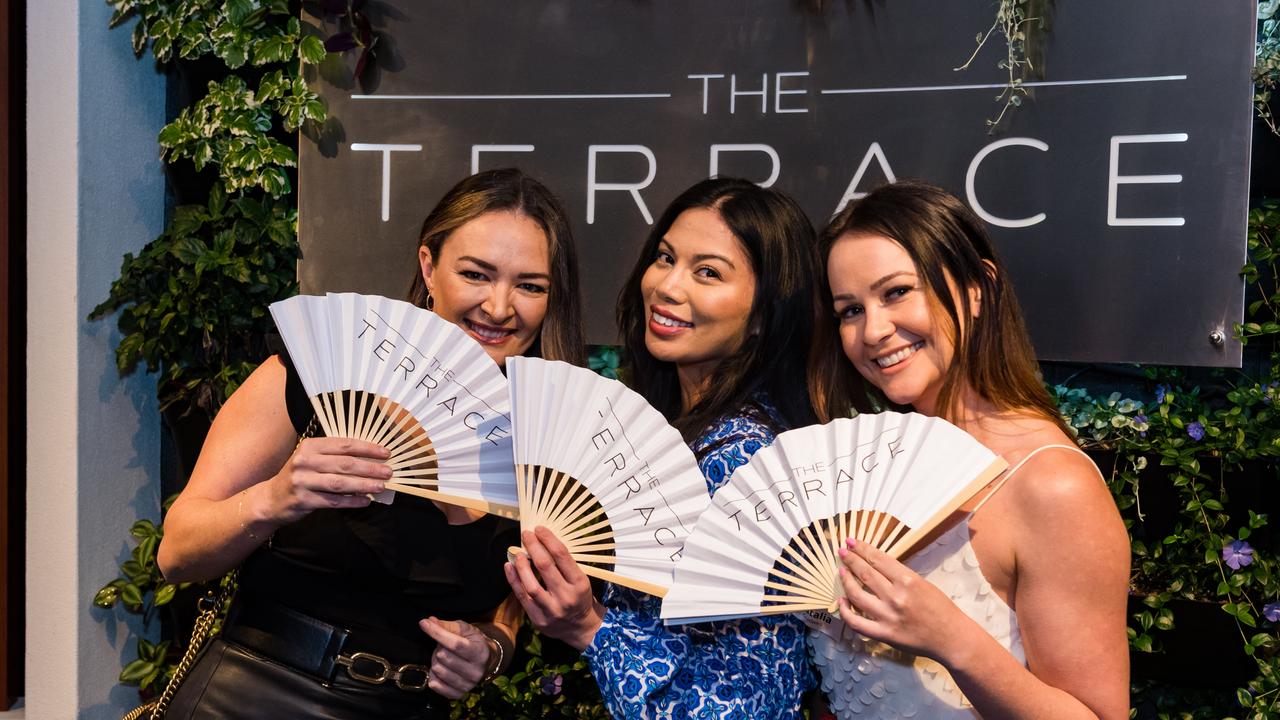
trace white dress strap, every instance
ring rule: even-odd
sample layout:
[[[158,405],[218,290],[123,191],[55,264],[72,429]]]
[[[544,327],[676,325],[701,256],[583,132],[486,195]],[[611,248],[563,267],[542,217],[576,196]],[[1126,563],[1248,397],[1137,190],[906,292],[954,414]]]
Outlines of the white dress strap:
[[[1042,451],[1056,448],[1074,451],[1088,458],[1087,454],[1077,446],[1064,444],[1049,444],[1037,448],[1030,452],[1011,468],[1007,470],[991,490],[974,508],[970,513],[971,517],[993,496],[997,493],[1004,484],[1029,460]]]

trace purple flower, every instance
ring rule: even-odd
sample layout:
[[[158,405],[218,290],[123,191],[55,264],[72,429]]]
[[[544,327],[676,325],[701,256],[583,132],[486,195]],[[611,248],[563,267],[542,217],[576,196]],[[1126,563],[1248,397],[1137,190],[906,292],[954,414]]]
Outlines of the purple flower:
[[[1157,385],[1156,392],[1156,400],[1157,404],[1163,403],[1165,398],[1167,394],[1168,388],[1164,385]]]
[[[1280,622],[1280,603],[1271,603],[1264,606],[1263,611],[1263,615],[1269,622]]]
[[[563,675],[557,674],[553,676],[545,676],[541,682],[541,690],[542,694],[550,696],[558,695],[562,692],[563,679]]]
[[[1188,435],[1194,440],[1199,441],[1205,436],[1205,427],[1199,422],[1191,422],[1186,428]]]
[[[1246,541],[1240,540],[1234,540],[1225,546],[1222,551],[1222,557],[1226,564],[1234,570],[1239,570],[1241,567],[1249,565],[1253,562],[1253,549]]]

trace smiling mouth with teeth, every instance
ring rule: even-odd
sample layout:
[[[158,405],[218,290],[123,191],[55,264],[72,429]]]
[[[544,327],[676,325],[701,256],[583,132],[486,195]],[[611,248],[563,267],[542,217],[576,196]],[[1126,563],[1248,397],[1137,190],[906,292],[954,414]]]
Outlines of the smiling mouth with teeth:
[[[658,324],[666,327],[681,328],[689,328],[694,327],[692,323],[682,321],[667,317],[656,312],[652,314],[653,320]]]
[[[924,342],[920,341],[908,347],[883,357],[875,358],[875,362],[883,369],[897,365],[909,357],[924,346]]]
[[[491,327],[479,325],[471,321],[466,321],[467,329],[483,339],[491,341],[500,340],[512,335],[515,331],[511,329],[491,328]]]

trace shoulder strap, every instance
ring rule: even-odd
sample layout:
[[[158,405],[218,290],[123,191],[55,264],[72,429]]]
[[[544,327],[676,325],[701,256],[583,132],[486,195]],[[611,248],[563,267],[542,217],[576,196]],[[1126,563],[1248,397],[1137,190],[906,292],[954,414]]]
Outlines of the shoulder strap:
[[[978,503],[970,513],[970,517],[978,512],[984,504],[1002,488],[1025,463],[1042,451],[1050,449],[1063,449],[1073,451],[1088,457],[1081,449],[1073,445],[1059,444],[1048,444],[1035,449],[1022,458],[1016,465],[1006,471],[989,493]]]

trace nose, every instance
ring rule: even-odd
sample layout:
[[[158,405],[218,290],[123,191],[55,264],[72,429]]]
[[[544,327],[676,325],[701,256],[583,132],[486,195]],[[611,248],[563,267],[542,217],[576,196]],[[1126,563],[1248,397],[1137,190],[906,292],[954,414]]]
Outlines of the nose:
[[[684,289],[681,280],[681,274],[672,269],[666,271],[655,286],[655,291],[661,300],[677,304],[683,301],[684,297]]]
[[[497,324],[503,324],[511,318],[512,312],[512,306],[510,302],[508,289],[495,285],[490,291],[481,306],[482,311]]]
[[[864,329],[863,341],[868,345],[877,345],[892,336],[896,329],[890,313],[882,307],[865,307],[863,311],[864,315],[863,325]]]

